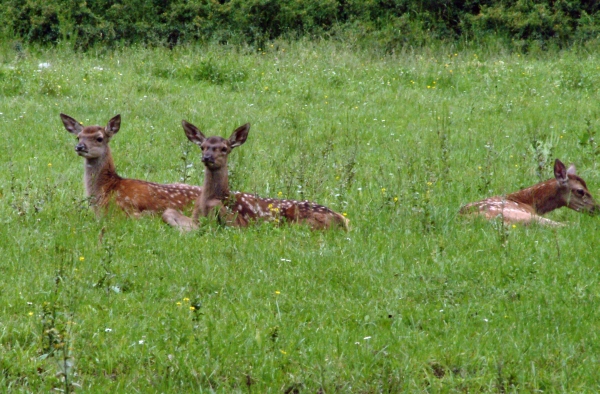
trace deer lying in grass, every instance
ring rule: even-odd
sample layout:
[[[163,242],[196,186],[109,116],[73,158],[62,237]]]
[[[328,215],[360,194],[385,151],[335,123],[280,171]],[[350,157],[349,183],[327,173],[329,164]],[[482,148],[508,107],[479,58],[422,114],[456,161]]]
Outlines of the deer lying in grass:
[[[110,139],[120,130],[121,116],[117,115],[110,120],[106,127],[96,126],[83,126],[73,118],[64,114],[59,114],[67,131],[76,135],[78,140],[75,150],[78,155],[85,158],[84,186],[86,191],[86,195],[97,212],[99,208],[105,208],[113,198],[118,207],[125,211],[129,215],[138,216],[141,212],[158,213],[168,208],[181,209],[191,205],[202,193],[201,187],[182,184],[160,184],[132,179],[124,179],[117,174],[109,146]]]
[[[205,166],[205,175],[202,195],[196,201],[192,218],[186,217],[179,212],[171,209],[165,211],[162,218],[166,223],[187,231],[197,228],[199,217],[215,216],[220,223],[244,228],[254,221],[282,221],[306,223],[314,229],[323,229],[338,226],[347,230],[349,221],[342,215],[333,211],[326,207],[306,201],[300,201],[263,198],[250,194],[238,192],[230,192],[228,182],[227,158],[233,148],[240,146],[245,142],[250,128],[249,124],[244,125],[235,130],[229,139],[216,136],[206,138],[198,128],[184,120],[182,124],[187,137],[192,142],[200,146],[202,153],[202,161]]]
[[[556,159],[554,166],[554,172],[555,178],[505,196],[496,196],[481,201],[470,203],[461,208],[460,213],[483,215],[487,220],[500,216],[505,223],[522,223],[527,224],[534,222],[545,225],[559,226],[563,224],[541,217],[546,213],[565,206],[579,212],[586,212],[590,214],[596,214],[600,212],[600,208],[591,195],[584,180],[576,175],[575,167],[571,165],[568,170],[561,161]]]

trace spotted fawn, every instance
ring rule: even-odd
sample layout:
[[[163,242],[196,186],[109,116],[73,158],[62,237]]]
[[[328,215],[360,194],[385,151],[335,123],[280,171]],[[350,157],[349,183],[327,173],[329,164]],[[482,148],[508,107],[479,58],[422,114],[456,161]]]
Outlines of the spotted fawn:
[[[250,127],[248,123],[236,129],[229,139],[216,136],[206,138],[197,127],[184,120],[182,124],[187,138],[202,149],[202,161],[205,166],[205,175],[202,194],[196,201],[192,218],[187,217],[175,210],[169,209],[164,212],[163,219],[166,223],[184,230],[190,230],[198,227],[198,218],[214,215],[220,223],[240,227],[245,227],[255,221],[283,221],[293,223],[305,223],[314,229],[325,229],[333,227],[341,227],[347,230],[349,222],[344,216],[326,207],[307,201],[262,198],[253,194],[238,192],[230,192],[228,181],[227,159],[233,148],[240,146],[246,141]]]
[[[576,175],[576,170],[573,164],[567,169],[561,161],[556,158],[554,166],[554,172],[555,178],[546,181],[507,195],[491,197],[484,200],[467,204],[460,209],[460,214],[473,214],[480,215],[488,219],[492,219],[496,217],[501,217],[505,223],[520,223],[527,224],[534,222],[544,225],[559,226],[563,224],[541,217],[546,213],[565,206],[579,212],[585,212],[591,214],[596,214],[600,211],[600,207],[591,195],[584,180]]]
[[[120,130],[121,116],[117,115],[110,119],[106,127],[96,126],[84,126],[68,115],[60,114],[64,126],[68,132],[76,135],[78,141],[75,147],[77,154],[85,159],[84,184],[87,196],[96,211],[107,206],[113,199],[117,206],[130,215],[137,216],[142,212],[155,213],[164,212],[167,208],[180,209],[190,206],[202,193],[202,187],[176,183],[172,184],[161,184],[132,179],[126,179],[119,176],[116,171],[109,145],[110,140]]]

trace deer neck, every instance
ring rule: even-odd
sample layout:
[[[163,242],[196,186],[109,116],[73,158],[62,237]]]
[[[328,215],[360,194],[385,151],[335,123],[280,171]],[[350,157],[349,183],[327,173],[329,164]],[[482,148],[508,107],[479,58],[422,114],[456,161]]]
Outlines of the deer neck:
[[[206,201],[215,199],[220,200],[224,200],[229,196],[228,175],[227,166],[213,170],[206,168],[205,171],[205,176],[203,188],[202,198]]]
[[[116,173],[116,169],[109,148],[103,156],[97,158],[85,160],[84,184],[87,197],[91,197],[92,202],[99,202],[103,196],[110,192],[122,178]]]
[[[541,215],[562,207],[566,205],[557,180],[556,179],[552,179],[508,195],[506,199],[527,205],[533,208],[536,214]]]

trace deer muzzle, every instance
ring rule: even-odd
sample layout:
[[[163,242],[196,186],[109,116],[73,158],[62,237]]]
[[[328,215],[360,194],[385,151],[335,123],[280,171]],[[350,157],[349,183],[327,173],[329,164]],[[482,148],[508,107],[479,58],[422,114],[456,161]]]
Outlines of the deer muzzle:
[[[569,207],[577,211],[586,213],[594,216],[600,214],[600,205],[599,205],[592,200],[593,201],[581,201],[583,202],[577,201],[571,205]]]
[[[81,143],[75,146],[75,151],[78,153],[83,153],[87,152],[87,149],[85,145]]]
[[[215,162],[214,157],[211,155],[203,155],[202,158],[202,162],[206,164],[214,164]]]

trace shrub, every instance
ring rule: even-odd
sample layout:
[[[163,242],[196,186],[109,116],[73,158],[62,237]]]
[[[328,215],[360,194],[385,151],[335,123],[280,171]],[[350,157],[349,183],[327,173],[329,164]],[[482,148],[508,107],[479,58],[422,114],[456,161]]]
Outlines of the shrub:
[[[200,40],[228,41],[232,39],[257,44],[283,36],[330,35],[343,31],[347,34],[353,30],[359,37],[367,32],[388,51],[406,43],[419,44],[424,39],[480,38],[491,33],[515,40],[555,41],[562,45],[596,39],[600,31],[596,18],[600,10],[600,5],[585,0],[533,1],[512,0],[497,2],[489,0],[445,0],[441,1],[423,0],[418,2],[405,0],[176,0],[167,2],[162,0],[122,0],[118,2],[103,0],[88,2],[76,0],[4,0],[0,12],[4,36],[10,36],[37,43],[54,44],[62,40],[71,41],[76,48],[85,49],[96,44],[109,45],[139,43],[147,45],[173,45]]]

